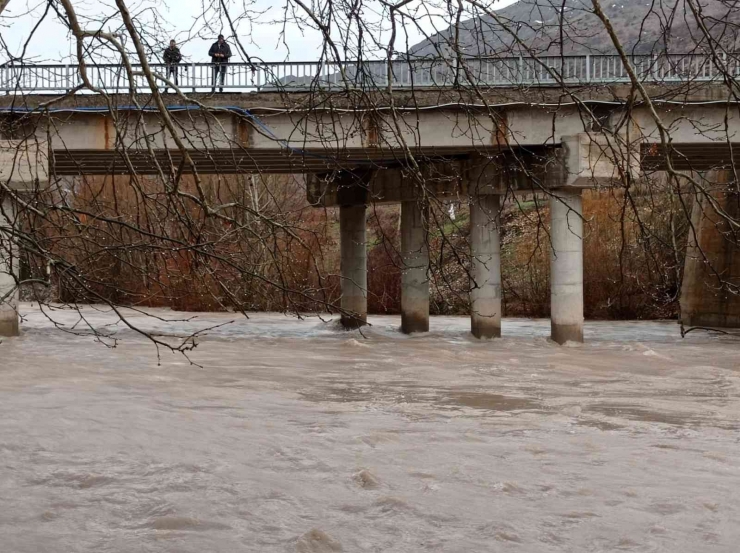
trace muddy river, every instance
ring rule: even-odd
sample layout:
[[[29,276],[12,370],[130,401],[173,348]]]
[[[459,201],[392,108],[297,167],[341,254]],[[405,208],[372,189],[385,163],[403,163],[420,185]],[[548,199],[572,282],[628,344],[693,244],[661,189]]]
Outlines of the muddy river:
[[[681,339],[675,322],[587,323],[585,345],[558,346],[548,341],[549,321],[504,320],[505,339],[481,342],[469,337],[467,318],[435,317],[429,335],[402,336],[398,317],[371,317],[372,327],[352,334],[338,330],[335,321],[310,317],[300,320],[277,314],[233,315],[150,310],[154,317],[127,311],[134,326],[167,341],[204,329],[188,357],[159,348],[104,308],[40,313],[35,305],[23,304],[23,335],[0,343],[0,552],[383,552],[596,551],[737,552],[740,537],[740,340],[697,333]],[[101,340],[91,336],[91,328],[106,334]]]

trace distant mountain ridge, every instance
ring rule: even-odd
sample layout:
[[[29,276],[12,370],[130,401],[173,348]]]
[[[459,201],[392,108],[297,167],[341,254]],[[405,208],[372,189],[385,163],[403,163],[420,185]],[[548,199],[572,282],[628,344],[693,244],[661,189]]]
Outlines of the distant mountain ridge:
[[[589,0],[521,0],[494,12],[501,22],[488,15],[468,20],[460,24],[458,40],[464,55],[520,55],[530,48],[539,54],[606,54],[616,51],[602,21],[593,12],[593,3]],[[643,54],[663,52],[676,53],[689,53],[696,49],[706,50],[707,42],[686,0],[613,0],[601,3],[601,8],[610,21],[622,45],[628,53]],[[710,35],[728,51],[740,51],[740,0],[694,0],[693,5],[701,7],[702,19]],[[449,55],[457,31],[453,26],[412,47],[409,52],[412,56],[428,56]]]

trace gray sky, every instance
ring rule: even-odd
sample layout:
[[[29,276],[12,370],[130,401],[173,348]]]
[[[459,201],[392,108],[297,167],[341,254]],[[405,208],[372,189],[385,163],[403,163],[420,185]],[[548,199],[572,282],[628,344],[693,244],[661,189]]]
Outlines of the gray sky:
[[[267,61],[309,61],[318,57],[322,43],[321,33],[313,28],[301,27],[291,14],[282,37],[286,1],[264,0],[232,0],[230,11],[232,18],[248,9],[254,22],[245,19],[237,23],[238,35],[248,53]],[[155,53],[159,53],[161,44],[171,37],[179,42],[186,60],[192,62],[207,61],[207,50],[220,30],[227,36],[231,34],[226,20],[213,8],[219,5],[218,1],[204,0],[141,0],[128,2],[129,11],[153,29]],[[37,63],[59,63],[69,60],[74,48],[73,41],[53,11],[48,12],[27,47],[25,59]],[[19,56],[33,28],[41,19],[46,7],[46,0],[11,0],[0,20],[0,32],[5,43],[14,56]],[[405,50],[406,43],[412,45],[422,40],[425,33],[430,34],[449,26],[444,0],[415,0],[403,8],[408,13],[415,13],[420,29],[410,24],[398,31],[396,50]],[[114,0],[90,1],[72,0],[79,18],[87,30],[101,29],[101,21],[117,12]],[[384,23],[371,34],[383,44],[389,39],[387,18],[383,18],[380,2],[366,1],[367,9],[361,14],[362,20],[370,24]],[[103,30],[111,30],[120,26],[120,21],[114,19],[102,24]],[[500,0],[492,3],[498,8],[511,4],[514,0]],[[7,56],[4,51],[0,56],[0,61],[7,61]],[[239,57],[232,38],[233,53]],[[210,7],[203,18],[204,6]]]

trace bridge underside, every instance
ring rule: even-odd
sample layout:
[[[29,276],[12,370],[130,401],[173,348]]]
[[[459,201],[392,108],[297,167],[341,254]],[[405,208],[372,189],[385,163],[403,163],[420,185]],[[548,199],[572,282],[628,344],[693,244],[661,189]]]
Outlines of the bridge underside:
[[[407,167],[411,165],[437,164],[474,158],[491,160],[491,162],[506,163],[511,156],[523,156],[532,161],[544,159],[554,151],[554,147],[502,148],[497,146],[483,147],[431,147],[394,148],[343,148],[334,150],[330,148],[277,148],[273,149],[257,148],[187,149],[193,164],[186,163],[184,153],[175,149],[134,150],[86,149],[55,149],[50,152],[49,174],[63,176],[125,174],[156,175],[163,171],[166,175],[175,170],[187,175],[196,172],[200,174],[323,174],[331,172]]]
[[[670,158],[671,166],[678,171],[702,171],[719,170],[732,168],[733,164],[737,164],[740,157],[740,143],[726,142],[694,143],[671,143],[670,147],[659,144],[642,144],[640,150],[641,167],[643,171],[664,171],[668,169],[668,161]]]
[[[186,162],[182,151],[173,148],[116,150],[110,149],[54,149],[50,151],[49,174],[60,176],[127,174],[156,175],[163,171],[167,174],[174,170],[188,175],[196,172],[200,174],[326,174],[334,172],[395,168],[464,161],[472,161],[499,166],[502,170],[513,167],[512,178],[517,169],[531,168],[536,176],[539,169],[553,163],[560,153],[561,145],[533,146],[472,146],[389,148],[273,148],[231,148],[187,149],[192,165]],[[740,143],[716,143],[673,143],[668,147],[653,143],[644,143],[639,146],[639,157],[642,171],[666,171],[669,158],[675,171],[704,171],[731,168],[740,156]]]

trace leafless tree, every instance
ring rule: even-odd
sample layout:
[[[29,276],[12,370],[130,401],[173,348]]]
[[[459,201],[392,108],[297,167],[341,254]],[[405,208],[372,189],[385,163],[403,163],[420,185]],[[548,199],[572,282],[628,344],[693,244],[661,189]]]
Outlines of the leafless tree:
[[[284,0],[279,15],[266,17],[286,35],[301,32],[321,39],[317,70],[303,76],[281,74],[252,53],[243,29],[263,23],[265,15],[247,2],[206,1],[189,36],[211,35],[216,26],[227,34],[247,76],[262,75],[264,97],[289,109],[296,129],[322,148],[328,171],[348,170],[342,124],[361,128],[369,122],[383,129],[375,146],[394,151],[394,162],[430,209],[428,221],[434,308],[441,313],[468,310],[471,259],[468,242],[467,197],[439,193],[433,168],[447,161],[443,154],[432,160],[420,155],[408,138],[420,133],[415,112],[426,106],[456,105],[462,133],[472,133],[481,120],[502,131],[497,151],[481,151],[479,158],[523,176],[507,192],[503,204],[506,303],[513,312],[542,315],[547,309],[548,198],[552,193],[545,178],[553,147],[559,143],[555,125],[564,108],[577,111],[582,128],[615,164],[611,186],[593,197],[586,248],[600,279],[587,280],[587,314],[613,317],[676,316],[687,247],[721,294],[738,297],[740,282],[702,242],[701,227],[714,226],[727,251],[738,251],[739,193],[732,128],[738,114],[738,1],[644,0],[605,5],[597,0],[522,0],[502,10],[487,1]],[[74,45],[75,85],[33,108],[21,81],[1,117],[7,157],[20,161],[31,152],[64,151],[60,133],[75,96],[107,109],[88,116],[107,127],[119,168],[106,174],[51,174],[22,189],[0,181],[0,192],[14,208],[4,213],[0,245],[22,263],[5,298],[24,288],[43,307],[57,301],[75,309],[87,302],[108,304],[127,326],[161,346],[187,352],[196,343],[193,335],[174,341],[139,327],[121,306],[139,310],[151,306],[248,311],[258,309],[324,313],[340,311],[336,213],[308,205],[302,168],[315,154],[287,143],[270,130],[269,118],[225,104],[218,95],[194,94],[170,81],[154,55],[169,38],[161,24],[166,17],[150,6],[136,12],[123,0],[98,18],[79,18],[76,0],[49,0],[43,16],[64,24]],[[370,300],[374,308],[394,307],[399,291],[388,283],[400,275],[396,208],[373,204],[371,196],[372,261],[378,270],[371,278]],[[249,145],[226,126],[247,129],[298,160],[293,174],[270,175],[270,168],[227,174],[198,168],[252,155]],[[506,130],[503,108],[516,102],[549,113],[553,131],[538,149],[522,144]],[[664,109],[711,86],[714,101],[725,110],[723,128]],[[574,60],[603,55],[625,71],[619,84],[573,82]],[[698,167],[675,135],[688,127],[720,146],[718,157]],[[645,76],[677,76],[697,58],[718,75],[710,85],[691,76],[657,84]],[[482,74],[490,70],[528,72],[529,80],[513,77],[510,85],[492,87]],[[653,151],[645,152],[635,122],[637,109],[651,119]],[[101,76],[101,63],[111,62],[128,89],[114,94]],[[28,46],[41,39],[33,30],[20,54],[4,44],[6,61],[23,67]],[[105,331],[90,324],[87,330],[110,344]],[[396,89],[401,74],[418,86]],[[444,86],[430,88],[424,79],[432,73]],[[337,126],[312,135],[319,120]],[[177,90],[174,97],[162,94],[165,86]],[[549,86],[533,86],[532,77]],[[142,163],[155,168],[142,174]]]

